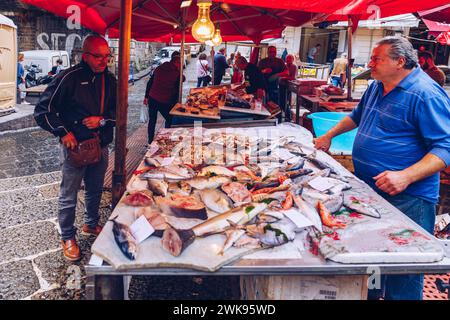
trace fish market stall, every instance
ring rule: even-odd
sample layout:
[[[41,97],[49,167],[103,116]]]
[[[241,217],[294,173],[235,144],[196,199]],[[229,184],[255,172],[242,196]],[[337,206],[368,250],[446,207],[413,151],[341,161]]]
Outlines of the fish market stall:
[[[333,287],[342,292],[366,292],[366,280],[375,270],[384,274],[427,273],[441,273],[450,271],[450,260],[447,247],[391,205],[327,154],[313,148],[311,132],[297,125],[287,123],[274,127],[204,129],[200,128],[161,129],[150,147],[141,164],[128,184],[127,190],[91,249],[98,262],[86,267],[88,278],[87,289],[93,299],[99,291],[99,279],[109,279],[102,286],[106,286],[132,275],[240,275],[242,297],[247,299],[264,298],[306,298],[294,284],[305,284],[308,275],[326,279],[321,288]],[[278,294],[260,296],[265,289]],[[335,276],[347,276],[341,281],[337,281]],[[350,297],[337,294],[337,299]]]
[[[236,121],[258,119],[263,119],[271,116],[272,114],[266,107],[251,94],[247,94],[241,86],[237,85],[222,85],[218,86],[212,86],[201,88],[192,88],[187,98],[185,103],[177,103],[169,113],[174,116],[173,123],[186,122],[185,118],[199,118],[203,119],[207,122],[218,120],[228,120],[232,119]]]

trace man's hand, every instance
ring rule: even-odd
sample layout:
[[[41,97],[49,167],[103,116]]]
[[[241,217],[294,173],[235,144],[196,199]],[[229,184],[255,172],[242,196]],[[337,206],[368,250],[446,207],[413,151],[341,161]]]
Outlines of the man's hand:
[[[396,195],[404,191],[412,182],[412,181],[408,174],[403,171],[385,171],[374,177],[376,181],[376,185],[379,189],[388,194],[392,196]]]
[[[100,125],[100,120],[104,118],[100,116],[92,116],[85,118],[82,122],[87,128],[91,129],[95,129],[99,127]]]
[[[143,103],[144,105],[148,105],[148,98],[144,98]]]
[[[272,72],[272,69],[270,68],[265,68],[261,70],[261,73],[266,74],[268,74]]]
[[[70,149],[74,149],[77,145],[78,143],[73,133],[69,132],[68,134],[61,138],[61,142],[66,148]]]
[[[314,139],[313,141],[316,149],[324,151],[328,151],[331,145],[331,141],[332,139],[326,134],[322,136]]]

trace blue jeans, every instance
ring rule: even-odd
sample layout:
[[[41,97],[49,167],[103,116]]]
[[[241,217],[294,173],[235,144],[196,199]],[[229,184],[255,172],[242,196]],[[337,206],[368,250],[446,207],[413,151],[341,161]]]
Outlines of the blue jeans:
[[[205,77],[198,77],[197,80],[198,78],[197,84],[197,88],[201,87],[199,86],[206,87],[208,84],[208,76],[203,76]]]
[[[381,283],[382,289],[377,289],[369,290],[368,300],[372,300],[382,297],[386,300],[422,300],[423,296],[423,289],[424,275],[389,275],[387,276],[382,276]],[[382,196],[389,202],[430,233],[433,234],[435,219],[435,204],[410,195],[402,194],[394,196],[390,196],[383,194]]]
[[[58,202],[59,206],[58,219],[61,230],[61,236],[62,240],[67,240],[75,238],[76,230],[74,226],[76,205],[77,203],[77,195],[81,185],[82,180],[84,180],[85,190],[85,224],[93,228],[98,225],[99,217],[98,211],[100,204],[103,188],[105,174],[108,166],[108,147],[102,148],[102,157],[100,162],[88,166],[80,167],[74,167],[67,158],[67,151],[65,147],[61,147],[60,157],[62,172],[62,179],[60,187],[59,200]]]
[[[340,76],[331,76],[331,80],[333,85],[337,87],[342,87],[341,80]]]
[[[308,57],[307,58],[307,63],[314,63],[314,61],[315,59]]]

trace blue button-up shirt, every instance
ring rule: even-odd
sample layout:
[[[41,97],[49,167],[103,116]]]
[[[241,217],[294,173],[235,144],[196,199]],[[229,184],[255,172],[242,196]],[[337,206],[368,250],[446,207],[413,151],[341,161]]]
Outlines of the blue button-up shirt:
[[[367,183],[378,192],[382,193],[376,186],[373,177],[386,170],[399,171],[411,166],[421,160],[426,154],[431,153],[443,160],[448,167],[450,163],[450,99],[445,91],[418,66],[390,92],[384,97],[382,82],[376,81],[370,85],[358,105],[350,115],[351,119],[359,126],[352,153],[356,175]],[[435,174],[412,184],[403,192],[405,193],[434,203],[438,201],[439,191],[439,174]]]

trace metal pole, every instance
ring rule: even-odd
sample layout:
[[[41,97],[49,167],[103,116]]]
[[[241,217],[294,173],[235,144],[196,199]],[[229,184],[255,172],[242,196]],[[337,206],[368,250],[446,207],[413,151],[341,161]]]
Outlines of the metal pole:
[[[112,202],[113,208],[118,203],[126,187],[126,146],[128,97],[128,82],[130,59],[131,27],[132,5],[132,0],[121,0],[120,32],[119,47],[119,66],[117,94],[116,123],[115,146],[115,155],[114,168],[112,182]]]
[[[352,68],[352,29],[353,23],[351,19],[351,15],[348,18],[348,31],[347,29],[348,37],[348,54],[347,75],[347,99],[348,101],[352,101],[352,92],[351,94],[352,86],[351,70]]]
[[[214,47],[212,47],[211,50],[210,54],[211,56],[211,60],[212,76],[212,85],[214,85],[215,73],[214,60],[215,54]]]
[[[186,29],[183,22],[182,28],[181,39],[181,43],[180,62],[180,71],[179,90],[179,97],[178,102],[180,103],[182,102],[183,88],[183,77],[184,59],[184,55],[185,37],[185,33]]]

